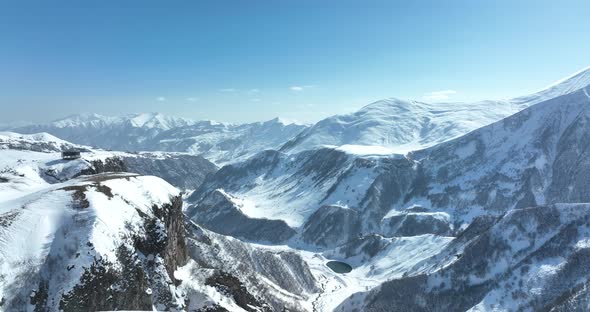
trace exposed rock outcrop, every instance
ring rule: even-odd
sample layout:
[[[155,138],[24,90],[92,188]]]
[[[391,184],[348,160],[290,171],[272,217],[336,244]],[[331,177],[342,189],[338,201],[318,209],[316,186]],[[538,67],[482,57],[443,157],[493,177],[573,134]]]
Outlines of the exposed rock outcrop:
[[[170,154],[160,155],[143,153],[135,157],[121,157],[122,161],[127,171],[147,175],[152,175],[160,177],[171,184],[179,188],[193,190],[198,188],[209,174],[212,174],[218,169],[214,164],[200,156],[177,154]]]
[[[291,228],[282,220],[273,220],[257,218],[251,218],[244,214],[230,196],[219,190],[215,190],[206,197],[197,205],[192,206],[187,210],[187,214],[191,219],[209,229],[218,233],[243,238],[247,240],[266,241],[266,242],[277,243],[283,242],[293,236],[296,232]]]

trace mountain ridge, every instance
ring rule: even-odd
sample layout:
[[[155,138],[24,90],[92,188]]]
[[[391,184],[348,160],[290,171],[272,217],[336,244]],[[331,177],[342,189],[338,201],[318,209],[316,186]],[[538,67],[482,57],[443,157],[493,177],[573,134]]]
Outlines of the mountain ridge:
[[[377,146],[388,149],[392,153],[401,154],[430,147],[453,139],[516,113],[524,109],[549,99],[573,93],[590,85],[590,66],[560,80],[541,90],[529,95],[503,100],[489,100],[473,102],[444,102],[436,103],[404,100],[391,98],[373,102],[350,114],[332,116],[318,122],[281,147],[281,151],[291,153],[326,146],[340,146],[344,145],[363,146]]]

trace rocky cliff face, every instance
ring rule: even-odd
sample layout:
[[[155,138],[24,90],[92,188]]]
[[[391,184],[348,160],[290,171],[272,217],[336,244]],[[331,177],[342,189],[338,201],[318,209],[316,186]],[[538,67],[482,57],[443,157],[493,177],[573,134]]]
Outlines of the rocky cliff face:
[[[122,158],[114,156],[116,157],[110,157],[103,160],[101,159],[93,160],[89,161],[90,165],[89,167],[80,171],[78,175],[90,175],[109,172],[128,172],[127,167],[125,163]]]
[[[209,174],[213,174],[217,169],[215,165],[199,156],[195,156],[178,154],[159,154],[143,153],[141,154],[125,154],[110,156],[103,159],[94,159],[90,158],[88,168],[81,170],[79,175],[89,175],[107,172],[130,172],[145,175],[151,175],[160,177],[169,183],[179,188],[191,190],[198,188]]]
[[[144,153],[137,155],[120,157],[128,172],[133,172],[145,175],[152,175],[160,177],[178,188],[192,190],[197,189],[205,180],[207,176],[214,173],[218,169],[214,164],[199,156],[180,154],[161,154]]]
[[[206,301],[198,294],[204,292],[203,285],[211,285],[234,303],[222,307],[230,311],[239,309],[263,311],[307,311],[307,303],[319,290],[318,283],[306,261],[302,258],[300,254],[287,248],[279,249],[246,243],[228,236],[220,235],[202,228],[190,221],[186,224],[189,230],[188,239],[189,257],[193,260],[183,270],[191,280],[190,284],[184,286],[190,303],[188,305],[189,310],[208,309],[218,308],[219,300],[213,300],[210,295]]]
[[[164,309],[183,308],[184,302],[174,290],[174,271],[188,261],[181,200],[174,188],[160,179],[110,173],[83,177],[60,184],[56,184],[15,206],[5,202],[1,204],[2,216],[11,215],[10,222],[4,222],[0,234],[3,252],[0,262],[4,274],[0,287],[3,300],[2,309],[20,311],[32,309],[38,311],[122,310],[150,309],[154,306]],[[31,229],[30,224],[38,224],[42,219],[44,226]]]
[[[208,195],[197,205],[190,207],[187,211],[188,217],[207,228],[219,233],[249,240],[277,243],[284,242],[295,234],[295,231],[288,226],[283,220],[270,220],[262,218],[250,218],[241,211],[238,203],[229,195],[221,191],[217,190]]]

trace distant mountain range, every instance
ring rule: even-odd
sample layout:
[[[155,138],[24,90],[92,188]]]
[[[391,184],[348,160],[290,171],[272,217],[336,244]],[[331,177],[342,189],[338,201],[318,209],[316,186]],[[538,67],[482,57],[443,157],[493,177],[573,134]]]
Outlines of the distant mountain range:
[[[503,101],[434,104],[393,99],[373,103],[352,114],[329,117],[309,127],[276,120],[236,125],[144,114],[110,117],[91,114],[73,116],[44,125],[16,127],[22,133],[0,132],[0,311],[164,310],[213,311],[555,311],[587,311],[590,300],[590,69],[586,69],[531,95]],[[59,151],[69,148],[83,149],[82,158],[70,161],[62,160]],[[111,151],[93,148],[144,150],[149,152]],[[223,166],[218,168],[203,156]]]
[[[324,147],[342,147],[362,153],[396,153],[401,154],[435,145],[455,138],[508,116],[537,103],[575,91],[590,82],[590,69],[586,69],[564,79],[536,93],[508,100],[483,101],[471,103],[428,103],[395,99],[387,99],[370,104],[351,114],[331,116],[311,126],[286,122],[278,118],[269,121],[244,124],[228,124],[209,121],[195,121],[183,118],[166,116],[158,113],[136,114],[115,117],[92,114],[74,115],[45,124],[18,126],[4,126],[4,129],[20,133],[33,133],[46,132],[70,142],[113,150],[186,152],[202,156],[219,165],[243,161],[262,150],[279,150],[283,152],[292,153]]]
[[[284,122],[278,118],[269,121],[238,125],[217,123],[212,121],[193,121],[182,118],[165,116],[158,113],[149,113],[112,117],[93,114],[85,114],[70,116],[47,124],[33,125],[21,127],[10,127],[11,131],[22,133],[35,133],[46,132],[74,143],[92,146],[106,149],[128,151],[158,151],[187,152],[197,155],[201,155],[220,165],[246,159],[261,150],[278,148],[285,142],[299,133],[306,126]]]

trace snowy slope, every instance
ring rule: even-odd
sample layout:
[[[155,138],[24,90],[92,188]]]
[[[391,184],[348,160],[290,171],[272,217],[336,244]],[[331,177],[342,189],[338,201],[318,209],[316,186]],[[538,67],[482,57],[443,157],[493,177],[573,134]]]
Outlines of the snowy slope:
[[[392,306],[405,311],[587,311],[589,279],[588,260],[590,232],[587,222],[590,218],[590,206],[586,204],[559,204],[548,206],[513,210],[501,217],[479,222],[466,230],[464,234],[445,246],[438,255],[424,261],[407,271],[405,276],[390,281],[368,292],[357,293],[340,304],[337,311],[388,311]]]
[[[320,148],[294,153],[265,151],[244,162],[223,167],[188,199],[193,204],[186,210],[194,221],[214,231],[249,241],[284,245],[300,250],[323,289],[312,305],[316,310],[367,311],[388,311],[392,306],[404,311],[501,311],[525,310],[583,311],[589,302],[586,264],[588,205],[590,198],[587,191],[590,163],[590,85],[585,79],[587,71],[537,94],[535,98],[544,100],[515,114],[452,140],[403,155],[390,155],[385,148],[350,145]],[[353,272],[334,276],[324,267],[327,260],[345,261],[353,266]],[[422,258],[411,253],[420,249]],[[291,229],[296,233],[284,236]]]
[[[49,185],[16,198],[5,200],[1,192],[0,213],[0,270],[3,274],[0,284],[0,296],[4,301],[3,305],[7,310],[30,311],[35,309],[52,311],[60,309],[71,310],[81,309],[148,308],[152,306],[183,306],[183,301],[163,300],[157,296],[171,291],[165,281],[174,278],[163,274],[160,280],[132,272],[140,266],[142,254],[137,244],[143,235],[150,236],[149,220],[153,220],[157,226],[162,242],[168,244],[167,235],[178,235],[169,231],[169,224],[165,224],[158,209],[166,209],[179,194],[176,189],[159,178],[122,174],[106,174],[98,176],[80,178],[66,182]],[[172,269],[172,263],[162,263],[161,267],[153,269],[165,272],[167,264]],[[162,260],[167,257],[163,250],[155,255]],[[115,288],[109,289],[105,283],[108,279]],[[175,207],[180,211],[181,204]],[[158,245],[157,240],[150,244]]]
[[[109,173],[92,174],[100,171],[123,170],[108,160],[134,155],[118,152],[86,151],[83,159],[61,161],[57,152],[37,152],[24,149],[1,149],[0,155],[0,262],[0,310],[5,311],[160,310],[183,310],[189,308],[222,307],[231,311],[249,311],[254,307],[260,311],[268,311],[268,305],[298,307],[305,303],[316,290],[315,282],[305,263],[295,254],[288,250],[278,252],[266,251],[201,230],[187,241],[179,191],[159,178],[128,173]],[[135,155],[137,159],[158,159],[168,161],[169,153],[158,153],[147,156]],[[237,273],[229,274],[233,263],[242,264]],[[225,244],[224,258],[220,258],[219,244]],[[244,288],[224,288],[241,282]],[[244,258],[244,252],[253,252],[252,257]],[[210,259],[209,265],[203,265],[202,259]],[[261,266],[268,266],[264,272],[259,272]],[[188,252],[201,247],[202,252]],[[36,143],[47,144],[42,140]]]
[[[378,147],[385,153],[391,154],[395,153],[402,154],[446,141],[488,124],[494,122],[525,108],[527,104],[516,105],[508,101],[487,101],[475,103],[426,103],[414,101],[408,101],[392,98],[369,104],[358,111],[347,115],[339,115],[327,118],[319,122],[282,147],[281,151],[292,153],[327,146],[339,146],[346,145],[357,146],[357,152],[366,153],[359,146],[366,146],[371,149]]]
[[[304,125],[286,122],[278,117],[269,121],[238,125],[224,124],[208,124],[177,129],[173,129],[162,134],[149,143],[149,150],[186,151],[192,154],[200,155],[219,165],[233,163],[245,160],[261,151],[272,149],[277,149],[287,141],[294,137],[308,126]]]
[[[526,103],[528,102],[537,103],[563,95],[568,94],[587,87],[590,83],[590,67],[587,67],[569,76],[559,80],[543,89],[530,95],[516,98],[511,101],[518,103]]]
[[[120,152],[87,150],[81,159],[62,162],[59,152],[36,152],[26,148],[38,149],[58,140],[44,135],[33,135],[38,139],[31,144],[30,136],[11,134],[11,148],[0,149],[0,270],[0,310],[42,310],[57,311],[58,307],[66,311],[126,309],[130,310],[224,308],[230,311],[269,311],[286,306],[294,310],[307,310],[318,289],[315,278],[302,258],[291,248],[275,250],[249,244],[204,230],[195,225],[189,227],[192,234],[186,237],[179,191],[158,178],[128,173],[98,172],[123,170],[129,164],[138,169],[170,177],[171,171],[189,170],[180,176],[187,180],[200,173],[189,171],[194,160],[188,159],[185,165],[180,155],[164,152],[139,154]],[[158,242],[172,236],[176,237],[169,248]],[[100,285],[115,286],[102,290]],[[186,247],[176,245],[183,240]],[[179,287],[169,288],[173,282]]]
[[[217,168],[214,164],[199,156],[182,153],[152,152],[134,153],[98,150],[83,146],[73,144],[45,133],[26,135],[9,132],[0,132],[0,175],[7,172],[22,172],[52,183],[58,181],[64,181],[81,174],[92,174],[106,172],[119,172],[126,171],[148,175],[155,175],[184,190],[194,190],[200,185],[208,174],[215,172]],[[60,151],[71,148],[75,148],[82,151],[80,159],[66,161],[61,159]]]
[[[590,176],[587,167],[590,162],[586,148],[589,135],[590,106],[589,87],[540,103],[505,119],[479,129],[459,138],[405,156],[363,155],[353,154],[341,148],[324,148],[291,155],[279,152],[267,151],[245,162],[222,168],[188,199],[195,204],[187,211],[193,211],[197,221],[206,224],[223,211],[231,211],[235,218],[241,218],[241,228],[262,222],[268,223],[282,221],[298,232],[293,237],[315,245],[332,246],[344,243],[362,234],[374,233],[386,236],[427,234],[450,235],[457,233],[474,218],[482,214],[498,215],[515,208],[556,203],[590,202],[585,186]],[[214,193],[221,188],[235,200],[233,205],[214,200]],[[258,237],[263,241],[268,234]]]
[[[357,153],[374,153],[375,148],[381,153],[393,153],[404,154],[410,151],[426,148],[452,139],[511,115],[525,108],[549,99],[572,93],[590,85],[590,68],[587,68],[548,87],[534,94],[508,100],[486,101],[471,103],[427,103],[415,101],[409,101],[391,98],[370,104],[351,114],[328,117],[306,130],[282,147],[280,151],[292,153],[328,146],[351,145],[348,149]]]
[[[11,132],[0,132],[0,149],[16,149],[31,150],[41,152],[61,152],[62,150],[74,148],[85,150],[87,147],[76,145],[56,137],[47,133],[22,134]]]

